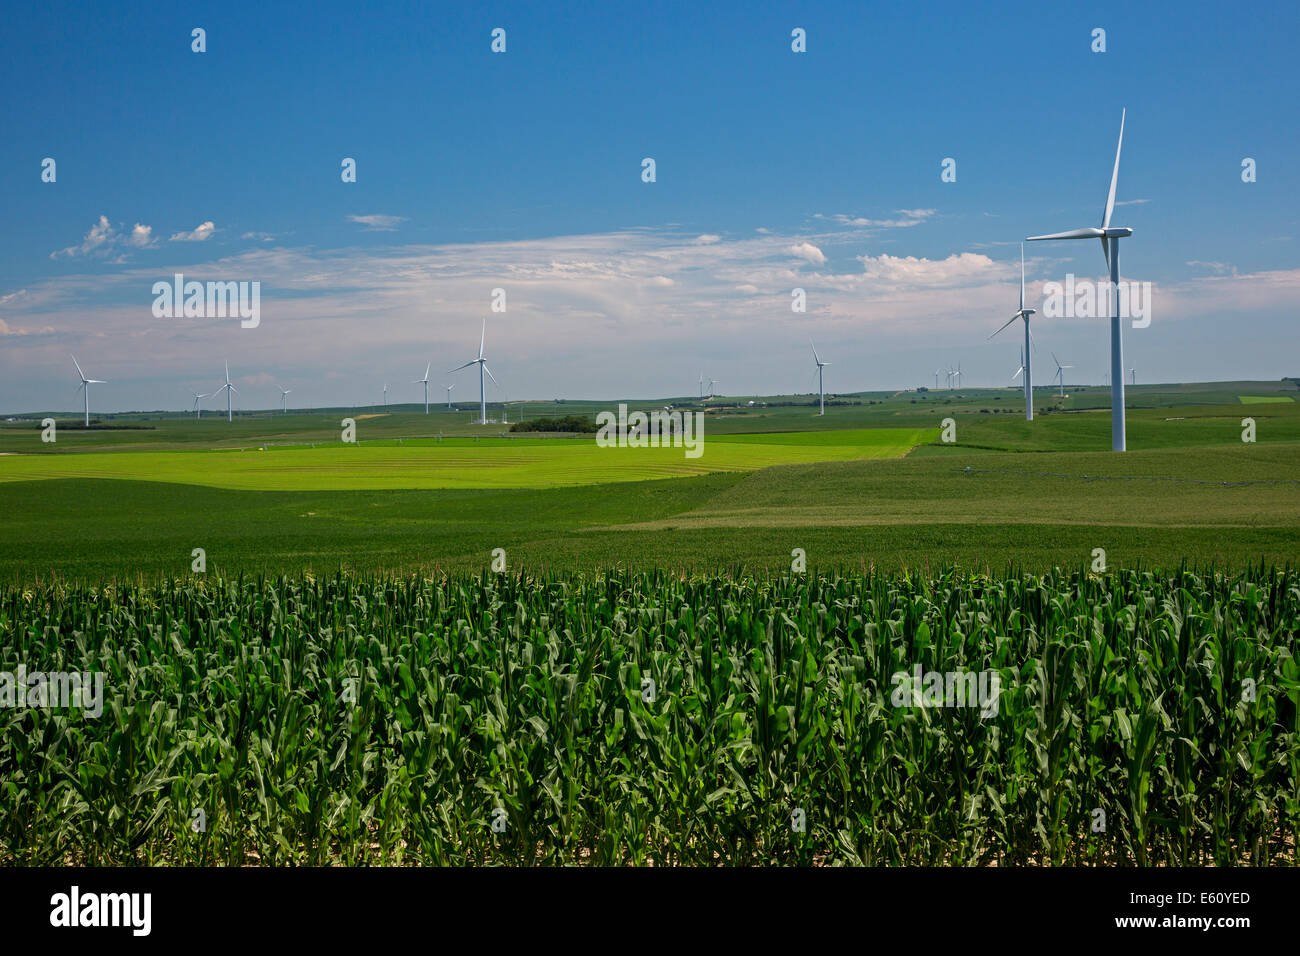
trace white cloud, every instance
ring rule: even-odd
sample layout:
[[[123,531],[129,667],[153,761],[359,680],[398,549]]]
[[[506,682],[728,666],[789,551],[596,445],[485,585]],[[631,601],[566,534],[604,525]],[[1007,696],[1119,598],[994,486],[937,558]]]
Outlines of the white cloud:
[[[874,257],[868,255],[856,257],[863,263],[865,275],[870,279],[897,286],[922,287],[945,286],[982,279],[1001,279],[1007,270],[986,255],[974,253],[959,253],[940,260],[912,257],[897,257],[886,254]]]
[[[721,238],[719,235],[713,234],[700,234],[695,241],[698,244],[713,244],[719,242]]]
[[[407,217],[381,214],[373,214],[369,215],[348,215],[347,220],[366,226],[367,231],[394,231],[398,224],[407,221]]]
[[[176,241],[199,242],[207,240],[216,231],[213,221],[205,221],[191,231],[187,232],[179,232],[174,234],[170,237],[170,241]]]
[[[260,232],[246,232],[239,238],[265,242],[273,241],[275,237],[271,234]]]
[[[67,257],[101,254],[107,251],[112,245],[117,235],[106,216],[100,215],[97,223],[90,228],[80,245],[68,247],[50,254],[50,258]]]
[[[151,243],[151,239],[152,227],[137,222],[133,227],[131,234],[128,241],[133,246],[140,248],[148,247]]]
[[[822,251],[816,246],[806,241],[792,245],[789,250],[791,254],[808,262],[817,265],[825,264],[826,258]]]
[[[1214,261],[1209,262],[1196,260],[1190,260],[1185,263],[1190,267],[1201,269],[1219,275],[1238,275],[1237,267],[1226,263]]]
[[[818,219],[829,219],[837,223],[855,228],[881,229],[892,228],[907,228],[921,224],[938,212],[934,209],[899,209],[894,211],[904,218],[886,219],[875,219],[838,214],[827,216],[819,213],[813,216]]]

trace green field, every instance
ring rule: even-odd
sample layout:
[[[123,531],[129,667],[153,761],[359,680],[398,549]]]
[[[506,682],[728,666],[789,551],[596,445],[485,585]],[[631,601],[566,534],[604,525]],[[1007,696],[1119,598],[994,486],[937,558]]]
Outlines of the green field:
[[[708,406],[703,456],[688,459],[681,449],[597,448],[592,437],[509,435],[501,425],[475,426],[460,412],[377,414],[345,410],[224,420],[122,415],[102,423],[122,430],[60,428],[55,444],[41,443],[38,422],[0,426],[0,495],[7,518],[0,526],[0,580],[143,578],[190,573],[192,549],[205,549],[209,573],[481,570],[502,547],[512,570],[680,568],[697,572],[789,569],[793,549],[803,548],[810,568],[1070,568],[1102,547],[1111,567],[1287,565],[1300,556],[1300,407],[1290,400],[1253,407],[1257,442],[1243,443],[1241,394],[1289,398],[1292,382],[1138,387],[1129,414],[1129,453],[1112,455],[1104,390],[1073,391],[1057,408],[1046,393],[1031,424],[1010,389],[839,396],[822,419],[798,397],[772,398],[769,405]],[[358,445],[342,445],[337,423],[344,414],[357,417]],[[596,404],[566,403],[534,407],[530,412],[594,413]],[[938,440],[943,418],[956,422],[956,443]]]

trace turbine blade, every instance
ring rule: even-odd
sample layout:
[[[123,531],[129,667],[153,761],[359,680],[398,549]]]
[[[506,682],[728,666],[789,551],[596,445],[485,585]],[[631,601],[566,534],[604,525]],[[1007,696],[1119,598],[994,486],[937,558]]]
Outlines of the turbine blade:
[[[428,380],[431,367],[431,362],[427,364],[426,371],[425,375],[421,381]]]
[[[84,381],[85,379],[84,373],[78,363],[74,356],[71,356],[77,369],[79,377]]]
[[[1029,237],[1024,241],[1056,240],[1098,238],[1104,238],[1104,230],[1094,227],[1087,227],[1058,233]]]
[[[987,338],[990,340],[1010,325],[1020,317],[1020,313],[1018,312],[1009,319],[1005,324]]]
[[[1126,114],[1126,108],[1122,112],[1121,125],[1113,171],[1102,225],[1103,229],[1109,228],[1115,202],[1119,166],[1122,147],[1123,132]]]
[[[1020,300],[1019,307],[1022,312],[1024,309],[1025,285],[1025,271],[1024,260],[1023,241],[1020,245],[1022,272],[1020,291]]]
[[[484,318],[482,327],[480,349],[478,355],[479,360],[483,358],[485,343],[485,331],[486,321]]]
[[[1110,249],[1108,240],[1103,236],[1100,241],[1101,241],[1103,248],[1103,253],[1106,263],[1108,272],[1110,268]]]
[[[446,374],[450,374],[458,371],[468,367],[472,365],[477,364],[477,360],[472,360],[463,364],[463,365],[448,371]]]
[[[484,371],[492,381],[494,385],[500,387],[498,382],[495,379],[484,361],[483,366]]]
[[[811,339],[810,340],[810,346],[814,355],[815,361],[818,365],[822,364],[820,360],[819,356]]]

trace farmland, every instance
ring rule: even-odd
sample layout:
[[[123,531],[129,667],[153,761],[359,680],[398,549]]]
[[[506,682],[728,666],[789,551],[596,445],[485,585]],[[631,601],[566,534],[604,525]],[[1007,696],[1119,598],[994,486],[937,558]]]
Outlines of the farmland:
[[[651,574],[210,580],[140,588],[0,590],[4,667],[104,673],[103,717],[31,709],[3,712],[0,744],[5,810],[0,816],[0,856],[9,862],[116,864],[530,864],[1293,864],[1300,827],[1300,670],[1295,659],[1300,586],[1296,573],[1259,570],[1236,575],[1056,572],[1041,576],[893,575],[682,578]],[[976,674],[997,693],[943,707],[902,674]]]
[[[605,449],[586,438],[526,435],[403,410],[357,419],[359,445],[339,442],[341,411],[235,420],[116,415],[104,430],[63,424],[51,445],[30,422],[0,427],[0,671],[78,671],[105,675],[104,714],[35,707],[0,710],[0,858],[9,863],[348,864],[1295,864],[1300,683],[1296,662],[1300,593],[1300,408],[1283,389],[1256,382],[1135,389],[1127,454],[1110,454],[1103,392],[1076,391],[1027,424],[1004,392],[862,394],[813,417],[805,400],[708,409],[705,454],[692,460],[679,448]],[[997,675],[997,712],[898,699],[896,674]],[[957,441],[940,439],[942,419],[954,419]],[[1256,421],[1256,442],[1242,442],[1244,417]],[[569,402],[534,410],[573,413]]]

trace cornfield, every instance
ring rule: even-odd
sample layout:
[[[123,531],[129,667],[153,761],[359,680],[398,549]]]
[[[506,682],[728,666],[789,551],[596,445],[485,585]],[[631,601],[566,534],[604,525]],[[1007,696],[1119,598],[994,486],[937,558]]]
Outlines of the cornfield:
[[[1074,865],[1295,864],[1300,821],[1300,670],[1296,658],[1300,574],[1261,567],[1241,574],[1056,571],[1047,575],[891,574],[690,577],[612,572],[602,575],[210,579],[98,588],[58,585],[0,588],[0,670],[102,672],[105,704],[98,719],[74,708],[11,707],[0,712],[0,861],[9,864],[121,864]],[[994,671],[1002,688],[996,711],[892,701],[896,673]]]

